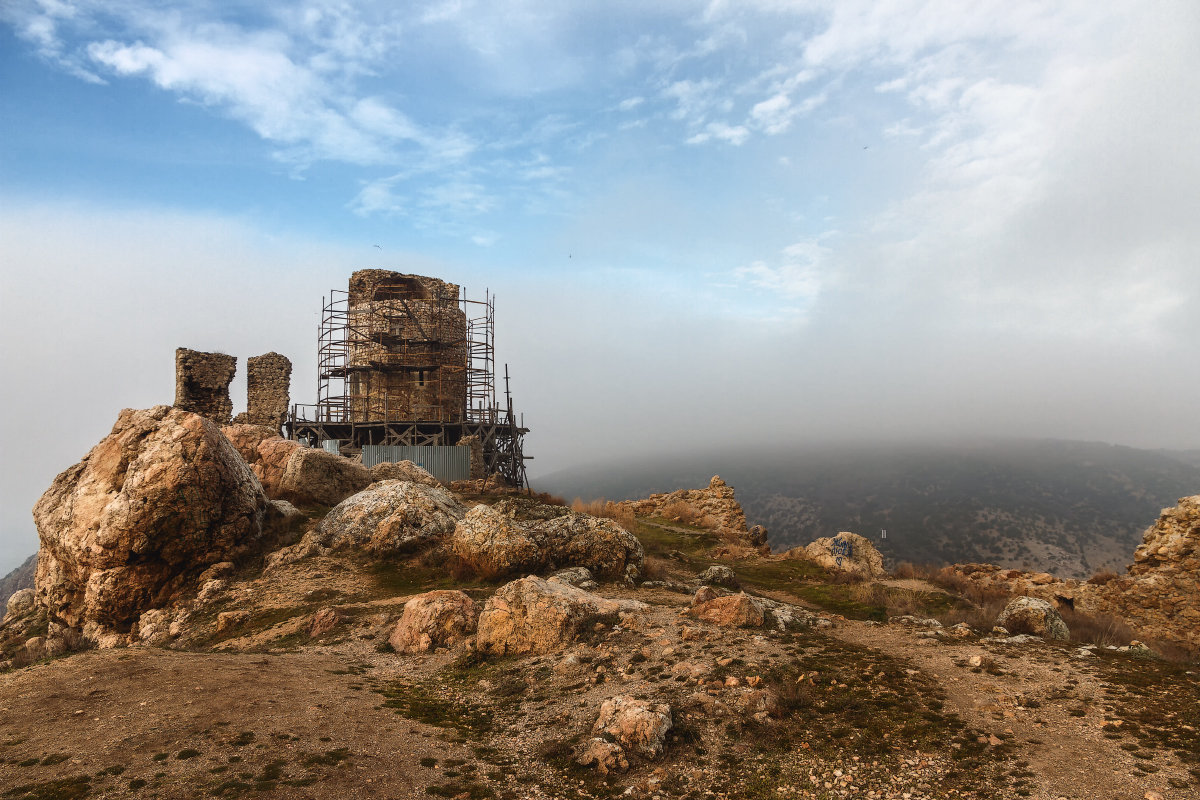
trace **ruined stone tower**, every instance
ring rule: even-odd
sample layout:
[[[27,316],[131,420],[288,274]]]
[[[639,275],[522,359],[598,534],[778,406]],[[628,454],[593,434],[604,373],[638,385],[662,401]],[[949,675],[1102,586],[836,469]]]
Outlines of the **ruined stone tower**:
[[[229,424],[233,410],[228,387],[236,371],[236,357],[221,353],[200,352],[178,347],[176,353],[176,391],[174,407],[199,414],[221,424]]]
[[[346,342],[346,363],[348,410],[351,421],[365,422],[395,419],[456,423],[464,420],[467,403],[468,338],[467,319],[459,300],[459,286],[439,279],[370,268],[354,272],[350,278],[348,300],[349,321]]]
[[[286,420],[289,412],[290,392],[291,361],[281,354],[271,352],[247,359],[247,403],[246,422],[279,429]]]

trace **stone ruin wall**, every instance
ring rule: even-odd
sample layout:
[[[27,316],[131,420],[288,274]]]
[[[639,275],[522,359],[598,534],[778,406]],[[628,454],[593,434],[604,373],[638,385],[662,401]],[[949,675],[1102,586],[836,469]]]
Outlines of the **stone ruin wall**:
[[[247,359],[247,411],[245,416],[248,423],[280,429],[287,418],[290,406],[290,380],[292,364],[288,358],[274,351]]]
[[[227,354],[195,351],[185,348],[176,348],[176,392],[174,406],[182,410],[199,414],[219,424],[230,424],[232,413],[232,404],[229,392],[229,385],[236,371],[236,358]]]
[[[638,516],[649,517],[663,516],[664,509],[680,502],[692,509],[702,525],[719,534],[742,542],[762,552],[770,552],[766,529],[759,525],[748,527],[743,508],[736,499],[734,489],[726,484],[719,476],[713,476],[708,486],[702,489],[689,489],[651,495],[647,498],[633,501],[623,501],[617,504]]]
[[[351,317],[348,356],[351,414],[355,421],[380,421],[385,418],[459,422],[463,419],[466,401],[468,352],[466,316],[459,303],[459,285],[436,279],[381,270],[360,270],[352,274],[349,285],[349,310]]]
[[[278,431],[286,420],[290,404],[290,378],[292,366],[288,358],[273,352],[247,359],[247,410],[232,420],[232,404],[229,387],[236,371],[236,357],[220,353],[207,353],[179,347],[176,351],[176,391],[174,407],[201,415],[221,425],[228,425],[232,422],[268,426]]]

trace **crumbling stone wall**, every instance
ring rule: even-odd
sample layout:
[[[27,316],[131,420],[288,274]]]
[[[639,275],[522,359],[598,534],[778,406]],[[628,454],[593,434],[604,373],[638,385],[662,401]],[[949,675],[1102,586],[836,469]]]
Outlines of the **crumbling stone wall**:
[[[469,463],[469,480],[475,480],[486,478],[486,466],[484,462],[484,451],[481,439],[475,435],[461,437],[456,446],[465,446],[470,448]]]
[[[718,476],[713,476],[708,486],[702,489],[684,490],[652,495],[642,500],[619,502],[618,506],[626,508],[636,515],[646,517],[662,516],[672,508],[680,505],[688,507],[698,524],[730,539],[739,540],[762,552],[770,552],[766,529],[758,524],[749,529],[742,507],[735,497],[735,491]]]
[[[271,352],[247,359],[247,404],[246,421],[250,424],[268,426],[278,430],[286,420],[290,403],[290,378],[292,367],[290,360],[281,354]]]
[[[229,424],[232,414],[232,404],[229,387],[236,370],[236,358],[227,354],[195,351],[185,348],[176,348],[176,392],[174,406],[179,409],[199,414],[220,424]]]
[[[459,303],[459,286],[438,279],[383,270],[361,270],[353,273],[349,283],[349,304],[350,324],[347,359],[351,416],[356,421],[379,421],[385,418],[455,422],[463,420],[466,403],[468,352],[466,316]]]

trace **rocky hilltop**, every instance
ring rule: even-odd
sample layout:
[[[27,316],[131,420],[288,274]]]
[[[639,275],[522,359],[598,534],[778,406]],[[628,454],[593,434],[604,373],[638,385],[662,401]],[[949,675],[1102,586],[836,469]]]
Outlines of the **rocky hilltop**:
[[[511,490],[493,477],[445,486],[409,462],[368,470],[351,460],[282,440],[269,429],[216,423],[166,406],[121,413],[110,435],[57,478],[33,510],[41,539],[36,586],[9,597],[0,631],[0,782],[6,798],[95,797],[820,798],[1192,798],[1200,784],[1200,682],[1193,664],[1198,498],[1186,498],[1148,531],[1128,574],[1086,584],[974,565],[934,575],[887,574],[872,542],[847,530],[775,555],[725,481],[577,511],[553,497]]]

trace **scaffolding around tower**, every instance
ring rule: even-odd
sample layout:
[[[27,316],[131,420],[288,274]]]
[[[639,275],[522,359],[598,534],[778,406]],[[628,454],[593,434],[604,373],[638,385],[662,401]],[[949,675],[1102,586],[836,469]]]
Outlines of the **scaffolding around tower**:
[[[468,298],[464,289],[439,279],[380,270],[359,270],[351,276],[348,290],[333,289],[324,301],[317,339],[317,396],[314,405],[294,404],[288,422],[289,437],[353,456],[372,446],[443,446],[474,445],[473,436],[483,448],[470,477],[483,477],[497,473],[514,486],[526,485],[522,436],[529,431],[513,410],[506,366],[504,404],[496,396],[495,297],[488,291],[482,300]]]

